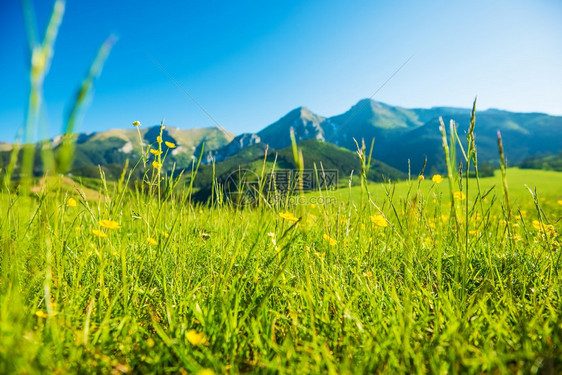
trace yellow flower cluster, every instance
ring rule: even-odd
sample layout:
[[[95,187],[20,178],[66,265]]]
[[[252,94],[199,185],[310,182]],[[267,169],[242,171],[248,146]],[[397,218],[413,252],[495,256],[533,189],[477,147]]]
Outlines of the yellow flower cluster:
[[[159,145],[158,149],[151,149],[149,150],[151,154],[157,157],[163,154],[163,152],[161,148],[161,144],[164,143],[170,149],[176,148],[177,147],[175,143],[166,141],[167,142],[163,142],[162,136],[158,136],[157,138],[157,142]],[[159,157],[158,159],[153,161],[152,164],[153,168],[159,170],[161,169],[163,164],[162,165],[162,161]]]
[[[100,220],[99,223],[100,227],[105,228],[111,230],[120,229],[121,225],[117,222],[112,220]],[[93,235],[99,238],[107,238],[107,233],[101,230],[97,229],[93,229],[92,232]]]
[[[200,345],[205,343],[206,342],[206,338],[204,334],[200,333],[195,330],[192,329],[186,332],[186,339],[193,345]]]
[[[119,223],[115,221],[109,220],[100,220],[99,223],[100,226],[109,229],[120,229],[121,227]]]
[[[532,223],[533,227],[537,230],[543,232],[549,233],[555,236],[556,232],[553,225],[549,224],[546,224],[538,220],[533,220]]]
[[[279,215],[282,218],[289,221],[296,222],[299,220],[293,213],[286,211],[288,212],[280,212]]]
[[[327,234],[323,234],[323,239],[327,241],[330,246],[334,246],[337,245],[337,240],[336,240],[328,235]]]
[[[389,225],[388,222],[384,216],[380,214],[377,214],[370,217],[371,221],[376,225],[374,226],[382,227],[386,227]]]
[[[438,184],[440,184],[442,181],[443,183],[443,178],[441,175],[437,174],[435,175],[433,175],[432,179],[433,183]],[[424,181],[425,179],[425,178],[423,174],[421,174],[417,176],[419,181]]]
[[[101,230],[93,229],[92,232],[93,235],[100,238],[106,238],[107,236],[107,234]]]

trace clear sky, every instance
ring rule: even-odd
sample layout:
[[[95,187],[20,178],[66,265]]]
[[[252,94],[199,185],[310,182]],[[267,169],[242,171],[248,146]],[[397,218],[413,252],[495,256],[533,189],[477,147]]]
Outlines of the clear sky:
[[[323,116],[341,114],[362,98],[369,97],[412,54],[412,59],[373,99],[406,107],[456,106],[469,107],[477,94],[480,110],[491,107],[524,112],[535,111],[562,115],[562,2],[558,0],[462,1],[362,1],[297,0],[261,1],[87,1],[69,0],[56,44],[53,62],[44,84],[50,137],[60,132],[68,104],[103,40],[113,32],[119,38],[96,85],[95,94],[79,130],[90,131],[129,127],[132,121],[139,120],[146,125],[156,124],[164,116],[168,125],[187,128],[213,126],[213,122],[150,60],[151,55],[225,128],[235,133],[256,131],[273,122],[292,109],[302,105]],[[0,141],[13,141],[18,127],[22,126],[28,89],[27,54],[21,4],[16,0],[0,0]],[[53,4],[51,0],[34,1],[39,29],[43,31]]]

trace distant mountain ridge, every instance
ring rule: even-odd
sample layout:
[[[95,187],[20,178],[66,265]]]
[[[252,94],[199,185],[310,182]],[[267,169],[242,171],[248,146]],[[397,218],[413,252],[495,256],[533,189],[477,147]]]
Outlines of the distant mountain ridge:
[[[276,122],[268,126],[257,133],[263,142],[268,143],[272,148],[277,149],[283,148],[291,144],[290,138],[287,135],[287,130],[294,129],[295,135],[297,142],[308,139],[315,139],[325,141],[335,133],[336,125],[325,118],[314,113],[305,107],[300,107],[291,111]]]
[[[355,151],[356,147],[354,139],[360,142],[363,138],[367,144],[375,137],[374,158],[407,173],[408,165],[414,170],[420,170],[427,156],[427,167],[436,171],[444,171],[444,163],[438,119],[440,115],[448,126],[451,119],[457,124],[459,137],[463,138],[470,122],[471,109],[450,107],[418,108],[410,109],[394,106],[368,99],[362,99],[343,114],[330,117],[323,117],[304,107],[297,108],[255,134],[244,133],[244,139],[252,142],[244,142],[239,139],[216,151],[217,160],[225,160],[245,147],[258,143],[268,144],[271,149],[279,149],[290,145],[289,131],[293,127],[297,141],[315,139],[331,143]],[[538,113],[519,113],[493,109],[476,112],[476,124],[475,133],[480,161],[497,165],[497,131],[501,130],[508,160],[513,166],[531,155],[554,153],[562,151],[562,117]]]
[[[305,107],[298,107],[256,133],[244,133],[237,136],[219,127],[184,129],[166,126],[164,130],[164,140],[175,143],[178,147],[169,151],[167,166],[175,164],[178,169],[189,168],[193,160],[199,157],[204,146],[202,164],[218,163],[233,158],[263,157],[267,145],[271,154],[290,145],[290,130],[293,128],[297,142],[311,140],[332,144],[356,152],[355,140],[360,143],[363,138],[368,146],[375,139],[373,158],[399,171],[418,173],[427,157],[427,171],[443,172],[445,168],[438,120],[440,115],[448,126],[450,120],[454,120],[458,127],[459,137],[463,140],[470,121],[471,110],[467,108],[441,107],[411,109],[387,104],[369,99],[362,99],[343,114],[325,118]],[[562,149],[562,117],[538,113],[520,113],[494,109],[477,111],[475,133],[479,162],[497,164],[498,157],[497,142],[497,131],[501,130],[508,163],[514,165],[536,155],[558,154]],[[120,165],[127,159],[134,160],[140,158],[140,148],[137,130],[132,127],[87,134],[77,134],[76,155],[74,169],[78,174],[81,169],[99,165]],[[140,127],[143,144],[155,143],[159,130],[159,125],[149,127]],[[316,157],[323,152],[336,152],[328,147],[308,147],[314,150]],[[1,144],[0,151],[5,162],[10,148],[9,144]],[[56,148],[60,139],[55,137],[53,144]],[[252,152],[240,153],[247,149]]]
[[[75,150],[75,160],[73,166],[74,171],[98,165],[119,165],[124,163],[127,159],[132,160],[139,159],[141,154],[141,148],[137,129],[114,129],[106,131],[87,134],[78,134]],[[167,159],[170,166],[174,163],[180,168],[187,168],[193,159],[199,156],[203,148],[208,152],[212,152],[226,145],[235,138],[234,134],[217,127],[185,129],[181,129],[176,127],[166,126],[162,133],[164,141],[173,143],[178,146],[170,150],[164,142],[162,146],[164,152],[168,151]],[[157,138],[160,133],[160,125],[139,128],[144,147],[152,143],[156,149]],[[56,149],[59,140],[55,139],[53,143]]]

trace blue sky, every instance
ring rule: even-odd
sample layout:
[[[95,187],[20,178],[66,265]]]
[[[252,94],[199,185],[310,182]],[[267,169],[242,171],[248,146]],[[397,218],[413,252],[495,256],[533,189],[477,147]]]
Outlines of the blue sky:
[[[132,121],[139,120],[146,125],[157,124],[164,116],[168,125],[187,128],[213,126],[213,122],[153,63],[149,56],[155,59],[227,129],[235,133],[256,131],[273,122],[293,108],[303,105],[324,117],[342,113],[362,98],[368,97],[412,54],[413,59],[373,98],[387,103],[409,107],[454,106],[469,107],[475,95],[479,97],[479,109],[492,107],[524,112],[535,111],[562,115],[562,2],[556,0],[470,1],[291,1],[88,1],[69,0],[67,4],[51,68],[44,84],[49,137],[60,132],[68,104],[103,40],[113,32],[119,38],[96,85],[95,94],[79,130],[90,131],[129,127]],[[0,1],[0,141],[12,141],[23,121],[28,90],[27,55],[21,3],[15,0]],[[52,5],[51,1],[34,1],[39,30],[44,30]]]

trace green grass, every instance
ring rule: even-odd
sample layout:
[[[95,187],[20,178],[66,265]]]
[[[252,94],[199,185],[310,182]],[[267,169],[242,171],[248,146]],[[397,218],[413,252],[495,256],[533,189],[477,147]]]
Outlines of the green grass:
[[[449,217],[447,182],[435,185],[429,180],[397,183],[393,197],[387,197],[383,184],[369,184],[372,204],[358,187],[337,190],[338,204],[236,209],[227,205],[211,207],[183,205],[184,191],[166,200],[131,190],[100,191],[107,199],[86,199],[53,177],[36,196],[16,195],[3,188],[0,198],[0,259],[0,373],[74,372],[195,373],[208,369],[215,372],[348,373],[382,372],[395,373],[530,373],[562,368],[561,279],[560,272],[561,173],[510,169],[508,173],[513,209],[522,211],[512,216],[513,233],[506,232],[500,177],[480,180],[483,191],[497,185],[468,215],[470,233],[465,263],[460,260],[465,247],[464,225],[458,232]],[[121,224],[121,229],[104,229],[98,221],[109,218]],[[536,207],[524,184],[536,185],[539,195]],[[285,209],[302,219],[296,223],[278,216]],[[383,214],[389,226],[377,226],[370,217]],[[97,238],[91,230],[102,230],[108,238]],[[540,231],[539,219],[554,226]],[[78,202],[77,207],[68,206],[70,196]],[[459,218],[467,217],[458,201]],[[148,243],[149,236],[159,244]]]
[[[549,199],[555,201],[562,199],[562,173],[548,170],[520,169],[518,168],[508,168],[507,173],[511,197],[516,201],[526,206],[533,203],[529,188],[533,190],[536,188],[540,196],[545,199]],[[396,198],[403,198],[407,196],[409,190],[416,190],[418,181],[416,175],[411,178],[416,181],[411,183],[407,181],[391,182],[390,184],[374,183],[369,183],[369,190],[373,197],[374,201],[382,203],[386,197],[386,190],[388,190],[390,185],[395,192]],[[494,177],[488,177],[480,178],[480,182],[481,190],[485,193],[492,189],[487,198],[496,195],[498,199],[503,194],[502,189],[502,183],[500,171],[496,170]],[[422,192],[436,198],[442,194],[448,194],[447,181],[435,186],[431,180],[432,175],[426,175],[424,180],[420,184],[420,188]],[[350,189],[339,188],[333,195],[339,199],[346,200],[350,198],[355,201],[360,200],[361,190],[360,186],[355,186]],[[471,192],[477,192],[476,180],[471,178],[469,188]],[[340,183],[345,182],[345,178],[340,178]]]

